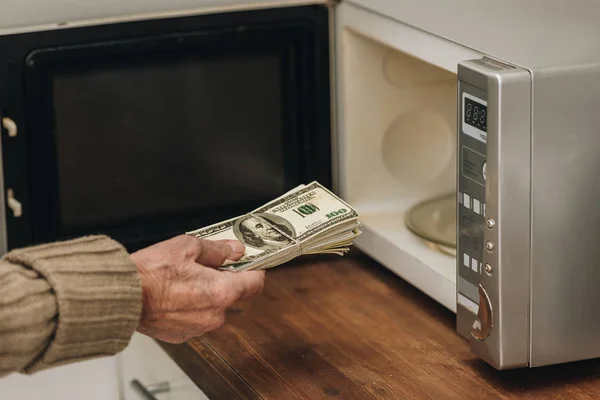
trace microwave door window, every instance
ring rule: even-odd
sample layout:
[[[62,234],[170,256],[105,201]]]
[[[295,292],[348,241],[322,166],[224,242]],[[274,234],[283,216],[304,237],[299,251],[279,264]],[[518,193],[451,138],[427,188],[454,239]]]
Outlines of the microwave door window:
[[[139,218],[230,207],[254,205],[278,196],[286,189],[281,60],[274,54],[205,59],[171,59],[164,61],[136,60],[97,67],[85,65],[56,73],[52,80],[60,223],[64,231],[76,231],[92,227],[123,223]]]

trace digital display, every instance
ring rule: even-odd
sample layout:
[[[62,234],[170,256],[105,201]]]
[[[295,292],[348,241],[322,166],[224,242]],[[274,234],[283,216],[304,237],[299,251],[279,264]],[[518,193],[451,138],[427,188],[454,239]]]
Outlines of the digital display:
[[[481,104],[465,96],[464,113],[464,122],[484,132],[487,132],[487,106]]]

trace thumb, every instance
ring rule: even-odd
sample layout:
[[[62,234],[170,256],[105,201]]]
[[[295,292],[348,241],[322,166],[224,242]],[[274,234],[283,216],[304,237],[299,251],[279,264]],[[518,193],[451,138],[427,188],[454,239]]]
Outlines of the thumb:
[[[245,247],[240,241],[227,241],[223,240],[219,241],[203,240],[197,240],[197,252],[195,261],[199,264],[209,267],[217,268],[222,266],[226,259],[234,261],[240,258],[244,253]]]

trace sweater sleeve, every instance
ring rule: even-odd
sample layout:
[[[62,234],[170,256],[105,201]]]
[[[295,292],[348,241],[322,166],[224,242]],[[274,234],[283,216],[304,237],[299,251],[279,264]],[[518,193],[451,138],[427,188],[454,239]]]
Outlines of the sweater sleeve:
[[[47,368],[104,356],[115,355],[127,346],[139,323],[142,304],[142,291],[137,271],[127,252],[120,244],[105,236],[92,236],[78,239],[16,250],[8,253],[0,261],[0,376],[11,372],[33,373]]]

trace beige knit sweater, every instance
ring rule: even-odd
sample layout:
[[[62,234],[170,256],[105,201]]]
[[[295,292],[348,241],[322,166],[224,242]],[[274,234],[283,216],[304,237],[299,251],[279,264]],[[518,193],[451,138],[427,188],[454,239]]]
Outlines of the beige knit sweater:
[[[0,260],[0,376],[13,372],[31,373],[50,367],[103,356],[113,355],[125,348],[138,325],[141,313],[142,298],[141,285],[136,268],[125,249],[118,243],[105,236],[93,236],[74,240],[16,250],[9,253]]]

